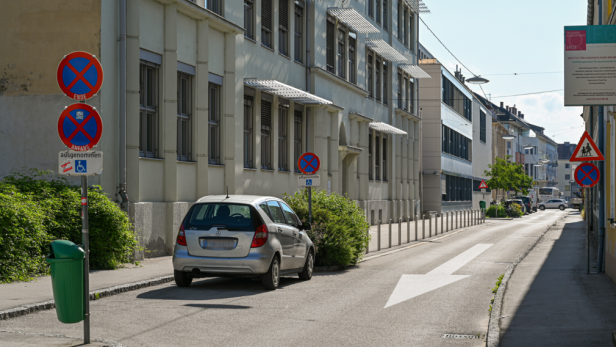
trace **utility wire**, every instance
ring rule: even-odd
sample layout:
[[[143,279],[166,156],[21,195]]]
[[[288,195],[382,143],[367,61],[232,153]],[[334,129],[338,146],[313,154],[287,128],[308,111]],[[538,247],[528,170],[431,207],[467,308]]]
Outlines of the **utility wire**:
[[[495,76],[514,75],[525,75],[544,74],[549,74],[560,73],[564,73],[564,71],[559,71],[555,72],[541,72],[523,73],[513,73],[495,74],[485,74],[481,76]]]
[[[520,94],[511,95],[497,96],[492,97],[494,98],[499,98],[510,97],[519,96],[530,95],[541,94],[546,93],[559,91],[563,91],[565,89],[560,89],[556,90],[551,90],[547,91],[535,92]]]

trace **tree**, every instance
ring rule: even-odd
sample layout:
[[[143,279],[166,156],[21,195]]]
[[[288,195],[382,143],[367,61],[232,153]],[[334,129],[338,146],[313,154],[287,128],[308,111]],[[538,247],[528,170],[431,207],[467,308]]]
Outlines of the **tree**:
[[[532,178],[530,177],[524,172],[523,165],[511,162],[508,160],[512,157],[508,155],[504,159],[500,158],[495,158],[497,162],[488,165],[489,169],[484,171],[485,176],[490,177],[486,182],[486,183],[490,189],[503,190],[513,190],[517,193],[521,191],[524,195],[528,194],[528,190],[532,187]]]

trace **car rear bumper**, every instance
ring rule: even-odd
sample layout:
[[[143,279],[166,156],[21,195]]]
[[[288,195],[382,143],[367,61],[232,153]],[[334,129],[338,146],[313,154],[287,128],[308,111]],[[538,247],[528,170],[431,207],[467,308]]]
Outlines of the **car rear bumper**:
[[[221,274],[263,274],[268,271],[274,252],[266,248],[251,249],[247,257],[239,258],[198,257],[190,255],[185,247],[176,245],[172,261],[174,270],[189,272],[197,271],[203,274]]]

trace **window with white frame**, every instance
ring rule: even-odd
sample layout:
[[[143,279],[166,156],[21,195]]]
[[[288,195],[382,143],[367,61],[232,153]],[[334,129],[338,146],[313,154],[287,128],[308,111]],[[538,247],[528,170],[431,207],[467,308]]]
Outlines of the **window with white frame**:
[[[141,61],[140,68],[140,115],[139,138],[139,151],[141,157],[158,157],[158,70],[158,66],[149,62]]]
[[[272,0],[262,0],[261,5],[261,32],[262,30],[261,39],[262,45],[263,45],[269,48],[273,48],[272,41],[273,12]]]
[[[281,105],[279,108],[278,121],[278,169],[281,171],[289,171],[288,160],[288,106]]]
[[[177,160],[187,161],[191,160],[192,144],[192,128],[191,124],[192,96],[192,79],[190,75],[184,73],[178,72],[177,80]]]
[[[345,56],[346,52],[345,37],[345,30],[339,28],[337,38],[338,43],[337,60],[337,66],[338,74],[341,78],[345,78]]]
[[[357,83],[356,78],[356,34],[352,32],[349,32],[349,51],[348,49],[349,64],[348,68],[349,80],[350,82],[355,84]]]
[[[279,3],[279,52],[285,56],[289,56],[289,0],[280,0]]]
[[[220,159],[221,147],[221,140],[220,136],[221,132],[221,86],[210,82],[209,87],[209,110],[208,119],[209,137],[208,160],[209,164],[221,165],[222,163]]]
[[[222,16],[224,15],[222,9],[222,1],[224,0],[205,0],[205,7],[215,13]]]
[[[297,163],[302,153],[303,155],[302,146],[302,140],[303,116],[302,111],[298,110],[294,110],[294,160],[295,172],[300,172]]]
[[[295,61],[302,63],[303,61],[302,56],[303,58],[303,7],[299,6],[298,1],[295,1],[295,11],[294,34],[295,39],[294,46],[294,57]]]
[[[245,37],[249,38],[254,40],[254,0],[244,0],[244,25],[245,31],[244,33]]]
[[[253,147],[254,139],[253,135],[254,113],[253,98],[249,96],[244,96],[244,137],[244,168],[254,168],[254,151]]]
[[[272,141],[271,136],[272,114],[272,103],[263,99],[261,102],[261,169],[269,170],[273,170],[272,161]]]

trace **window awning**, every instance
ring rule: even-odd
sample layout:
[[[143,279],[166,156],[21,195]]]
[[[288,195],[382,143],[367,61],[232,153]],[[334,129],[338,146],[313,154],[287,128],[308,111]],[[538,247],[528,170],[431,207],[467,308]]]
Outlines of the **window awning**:
[[[360,33],[379,33],[380,31],[367,20],[363,16],[353,9],[349,8],[330,8],[326,11],[343,23],[349,26],[353,29]]]
[[[398,67],[409,74],[412,77],[418,79],[427,78],[431,78],[431,76],[429,75],[417,65],[405,64],[399,64]]]
[[[407,61],[407,58],[406,58],[383,40],[381,39],[370,39],[366,38],[366,46],[375,52],[380,55],[385,59],[389,61],[395,62],[402,61]]]
[[[369,129],[373,129],[379,132],[396,135],[407,135],[407,132],[404,131],[385,123],[381,122],[371,122],[373,123],[369,123]]]
[[[304,104],[329,105],[333,104],[331,101],[321,98],[309,93],[285,84],[275,80],[245,80],[244,83],[247,86],[259,89],[266,92],[297,102]]]

